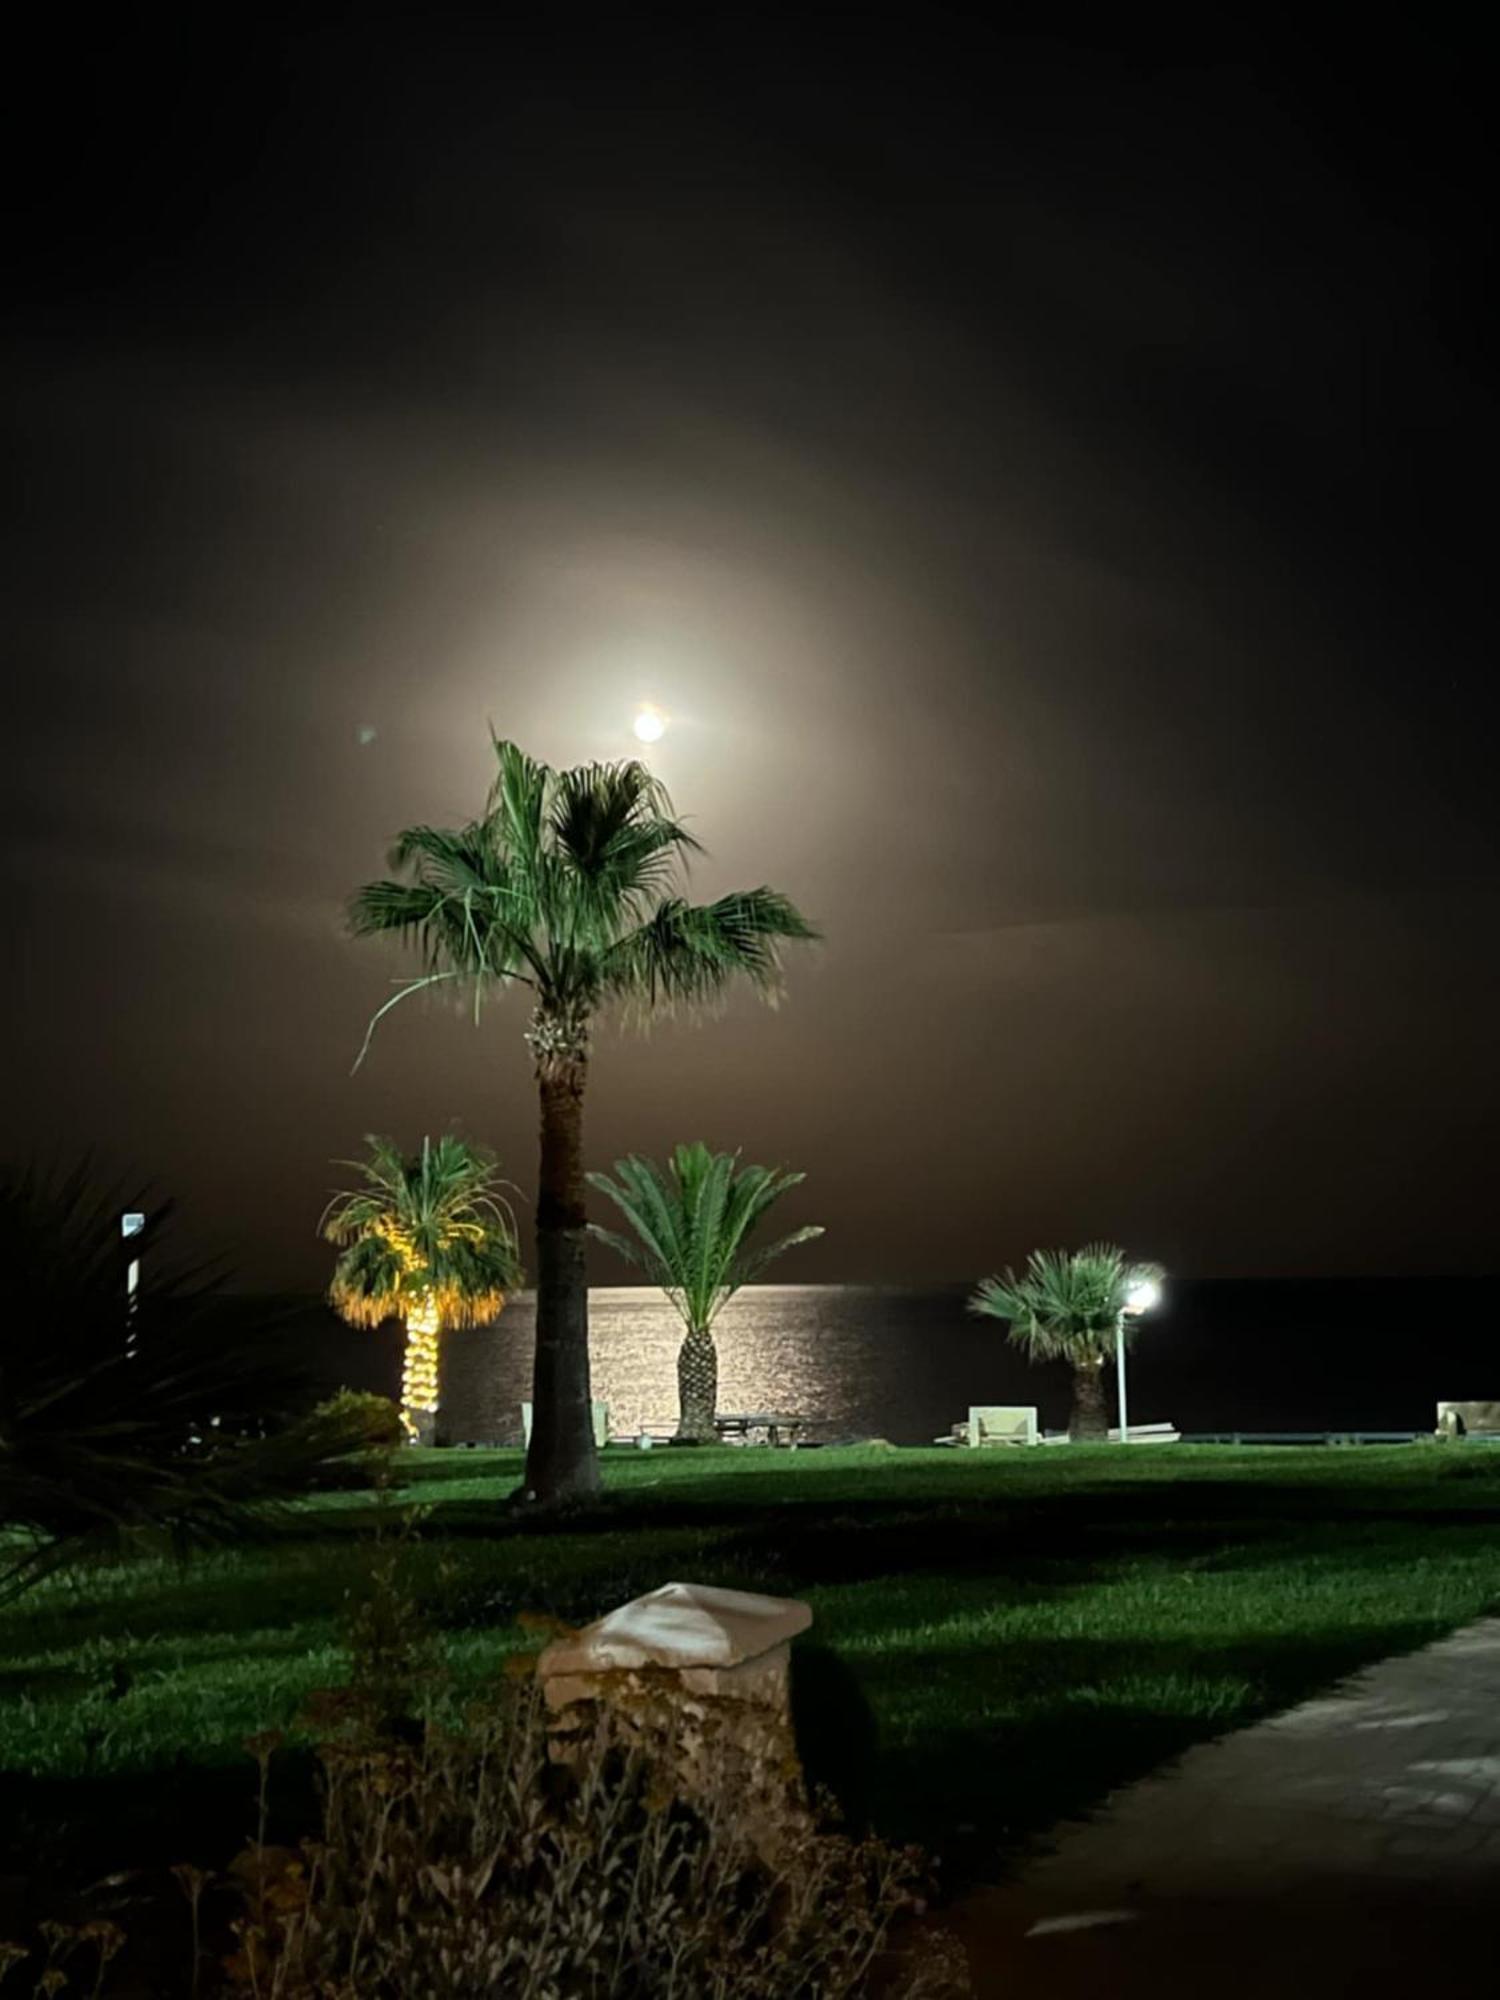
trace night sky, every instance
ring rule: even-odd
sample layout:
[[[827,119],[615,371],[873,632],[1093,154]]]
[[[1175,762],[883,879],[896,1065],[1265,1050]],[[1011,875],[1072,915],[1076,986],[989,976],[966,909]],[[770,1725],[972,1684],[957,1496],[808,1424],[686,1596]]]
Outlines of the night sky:
[[[517,994],[482,1023],[412,1002],[350,1076],[366,1020],[408,961],[341,937],[341,905],[404,823],[469,817],[490,779],[489,724],[555,763],[629,754],[640,700],[675,717],[653,760],[708,849],[697,892],[772,882],[826,928],[777,1013],[741,1001],[707,1027],[599,1038],[587,1135],[592,1164],[695,1137],[807,1170],[795,1216],[829,1225],[788,1278],[966,1279],[1041,1244],[1107,1235],[1193,1275],[1480,1271],[1495,1267],[1500,851],[1489,586],[1494,422],[1489,358],[1488,57],[1441,11],[1396,36],[1218,29],[1043,42],[926,8],[885,29],[858,14],[623,16],[606,37],[571,13],[554,30],[367,10],[317,25],[203,9],[61,25],[12,59],[8,379],[6,1151],[64,1159],[85,1148],[178,1194],[190,1236],[230,1250],[246,1284],[312,1287],[327,1275],[315,1225],[339,1157],[374,1130],[411,1141],[456,1121],[532,1189],[536,1118]]]

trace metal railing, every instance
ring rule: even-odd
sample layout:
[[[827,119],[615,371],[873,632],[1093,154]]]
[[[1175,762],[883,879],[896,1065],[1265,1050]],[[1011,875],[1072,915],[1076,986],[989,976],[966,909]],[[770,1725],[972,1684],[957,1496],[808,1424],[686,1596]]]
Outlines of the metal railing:
[[[1189,1444],[1315,1446],[1349,1446],[1412,1443],[1433,1433],[1410,1430],[1236,1431],[1182,1433],[1182,1442]]]

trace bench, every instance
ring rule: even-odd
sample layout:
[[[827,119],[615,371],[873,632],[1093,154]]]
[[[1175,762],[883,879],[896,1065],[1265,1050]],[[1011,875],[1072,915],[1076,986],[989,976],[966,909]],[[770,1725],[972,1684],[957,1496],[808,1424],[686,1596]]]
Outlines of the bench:
[[[1438,1402],[1436,1433],[1439,1437],[1482,1437],[1500,1435],[1500,1402],[1485,1401]]]
[[[979,1449],[995,1446],[1031,1446],[1038,1442],[1037,1411],[1034,1406],[971,1406],[967,1419],[955,1424],[951,1433],[935,1440],[939,1444]]]
[[[807,1418],[777,1413],[727,1413],[715,1417],[715,1434],[722,1441],[749,1445],[757,1441],[757,1433],[762,1434],[762,1441],[773,1447],[796,1445],[811,1421]]]

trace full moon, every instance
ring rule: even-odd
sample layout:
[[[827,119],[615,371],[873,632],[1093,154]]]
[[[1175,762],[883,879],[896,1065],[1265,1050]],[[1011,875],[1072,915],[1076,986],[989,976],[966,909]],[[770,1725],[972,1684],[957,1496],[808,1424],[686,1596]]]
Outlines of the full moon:
[[[659,741],[665,733],[668,718],[660,710],[649,704],[645,704],[638,710],[633,723],[634,733],[638,740],[647,744]]]

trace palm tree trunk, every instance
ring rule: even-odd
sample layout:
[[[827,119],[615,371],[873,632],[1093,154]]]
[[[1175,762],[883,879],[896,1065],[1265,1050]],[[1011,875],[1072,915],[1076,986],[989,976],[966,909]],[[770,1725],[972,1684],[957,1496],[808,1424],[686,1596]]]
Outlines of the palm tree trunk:
[[[402,1417],[412,1444],[430,1447],[435,1442],[438,1405],[438,1379],[440,1324],[437,1310],[430,1297],[405,1315],[406,1340],[403,1369],[402,1398]]]
[[[586,1200],[582,1166],[582,1113],[588,1058],[576,1048],[542,1052],[536,1065],[540,1104],[540,1159],[536,1229],[537,1271],[533,1422],[525,1473],[524,1496],[540,1502],[560,1502],[598,1491],[599,1473],[592,1426],[586,1270]]]
[[[1106,1442],[1108,1438],[1108,1421],[1103,1382],[1103,1362],[1097,1359],[1075,1361],[1072,1368],[1073,1401],[1069,1424],[1069,1438],[1076,1442]]]
[[[683,1441],[710,1442],[714,1441],[718,1380],[718,1365],[716,1348],[711,1331],[706,1328],[690,1328],[680,1348],[677,1365],[680,1411],[678,1438]]]

